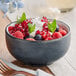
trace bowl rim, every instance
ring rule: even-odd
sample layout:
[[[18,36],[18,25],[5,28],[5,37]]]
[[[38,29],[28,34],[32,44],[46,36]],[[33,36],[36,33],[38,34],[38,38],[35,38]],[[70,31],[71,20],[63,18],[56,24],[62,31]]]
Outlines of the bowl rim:
[[[56,21],[61,23],[65,25],[64,26],[68,29],[68,33],[64,36],[61,38],[56,39],[52,40],[46,40],[48,41],[42,40],[30,41],[31,40],[21,39],[17,38],[13,36],[9,33],[7,31],[8,26],[12,24],[13,23],[18,22],[16,21],[12,22],[8,24],[5,28],[5,33],[12,38],[17,40],[30,42],[35,42],[33,43],[38,42],[36,43],[45,42],[51,42],[58,41],[66,37],[70,34],[71,34],[70,30],[70,26],[62,21],[58,20],[56,20]],[[48,20],[52,20],[54,19],[50,19]]]

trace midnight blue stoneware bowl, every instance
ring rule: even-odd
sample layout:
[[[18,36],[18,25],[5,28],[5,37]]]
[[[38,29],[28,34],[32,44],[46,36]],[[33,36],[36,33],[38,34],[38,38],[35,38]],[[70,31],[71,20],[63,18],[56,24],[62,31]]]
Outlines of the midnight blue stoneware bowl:
[[[64,56],[68,49],[70,44],[70,34],[71,36],[70,31],[70,27],[66,24],[60,21],[57,21],[57,25],[58,24],[64,29],[68,32],[67,35],[66,35],[63,37],[58,39],[45,41],[30,41],[18,39],[10,35],[8,31],[8,27],[13,25],[16,23],[14,22],[12,23],[7,26],[5,30],[6,36],[6,41],[7,47],[10,53],[18,60],[24,63],[24,64],[31,65],[40,66],[44,66],[50,64],[51,64],[63,56]]]

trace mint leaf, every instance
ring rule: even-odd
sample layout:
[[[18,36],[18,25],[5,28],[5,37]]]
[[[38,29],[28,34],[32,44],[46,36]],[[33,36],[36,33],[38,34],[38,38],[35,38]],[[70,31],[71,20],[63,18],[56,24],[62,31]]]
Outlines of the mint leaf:
[[[48,23],[48,29],[53,33],[56,29],[56,24],[57,26],[56,22],[56,19],[54,19],[52,23]]]
[[[24,21],[25,19],[26,21],[26,14],[24,12],[20,18],[19,20],[17,16],[17,23],[20,23]]]
[[[29,31],[29,33],[32,33],[35,29],[35,25],[36,27],[35,23],[34,25],[30,23],[28,23]]]

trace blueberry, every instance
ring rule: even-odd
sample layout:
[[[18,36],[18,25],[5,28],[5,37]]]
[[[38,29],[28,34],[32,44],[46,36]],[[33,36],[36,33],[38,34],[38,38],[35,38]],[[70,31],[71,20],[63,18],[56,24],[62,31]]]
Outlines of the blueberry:
[[[39,34],[38,33],[35,37],[34,36],[35,40],[42,40],[42,36]]]
[[[58,32],[59,31],[59,27],[60,26],[56,25],[56,30],[54,31]]]

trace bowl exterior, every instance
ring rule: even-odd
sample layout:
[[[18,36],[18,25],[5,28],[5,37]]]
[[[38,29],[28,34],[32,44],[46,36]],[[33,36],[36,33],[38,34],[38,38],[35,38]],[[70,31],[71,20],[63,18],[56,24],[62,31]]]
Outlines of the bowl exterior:
[[[6,32],[6,41],[7,47],[10,53],[17,59],[21,61],[26,64],[31,65],[37,65],[35,66],[41,65],[45,65],[50,64],[57,60],[63,56],[64,56],[68,49],[70,44],[70,35],[71,37],[70,33],[66,36],[60,39],[53,41],[49,40],[51,41],[30,41],[18,39],[15,38],[10,36],[7,32],[8,31],[4,31]]]

